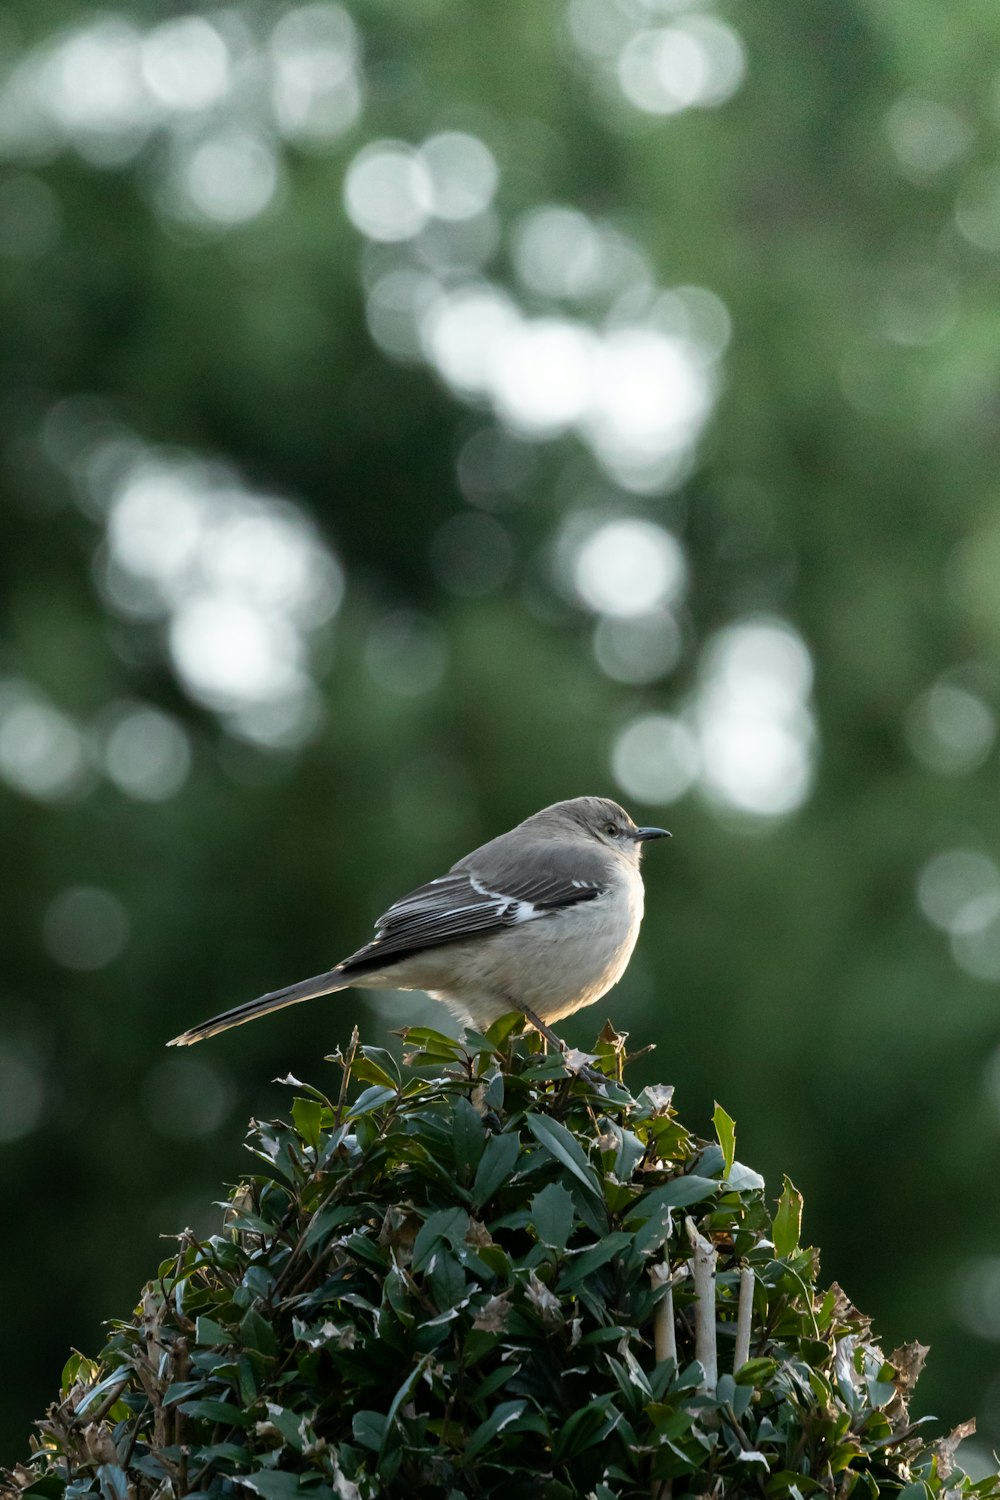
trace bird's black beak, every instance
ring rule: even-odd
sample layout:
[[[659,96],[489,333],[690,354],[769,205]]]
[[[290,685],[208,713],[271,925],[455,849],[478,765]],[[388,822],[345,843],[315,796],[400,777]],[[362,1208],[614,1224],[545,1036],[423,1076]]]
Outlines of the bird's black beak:
[[[665,837],[672,837],[671,833],[667,830],[656,827],[640,827],[635,829],[632,835],[633,841],[640,842]]]

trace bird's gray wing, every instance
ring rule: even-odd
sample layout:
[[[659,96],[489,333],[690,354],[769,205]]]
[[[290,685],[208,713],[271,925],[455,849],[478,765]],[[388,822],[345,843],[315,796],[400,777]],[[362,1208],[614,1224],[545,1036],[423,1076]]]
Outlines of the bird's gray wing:
[[[412,953],[471,936],[484,936],[526,922],[550,916],[558,910],[598,898],[607,887],[604,869],[588,860],[582,869],[579,861],[553,859],[547,850],[538,858],[523,857],[529,852],[522,850],[518,858],[484,860],[471,869],[477,854],[491,852],[494,846],[488,845],[455,866],[449,874],[417,888],[394,903],[376,923],[376,937],[336,967],[345,975],[376,971],[387,961],[395,962]]]

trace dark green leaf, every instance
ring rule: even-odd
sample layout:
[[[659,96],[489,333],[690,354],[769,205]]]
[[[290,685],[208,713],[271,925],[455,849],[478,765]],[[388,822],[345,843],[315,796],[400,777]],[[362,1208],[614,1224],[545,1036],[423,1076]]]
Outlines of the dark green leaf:
[[[222,1424],[248,1427],[252,1425],[255,1419],[251,1414],[241,1407],[219,1400],[203,1398],[180,1403],[179,1409],[185,1416]]]
[[[347,1113],[349,1119],[354,1119],[372,1112],[397,1098],[396,1088],[379,1085],[375,1085],[364,1090],[354,1102]]]
[[[245,1476],[241,1476],[240,1483],[261,1496],[263,1500],[305,1500],[305,1496],[313,1492],[300,1490],[300,1478],[298,1474],[269,1470],[256,1470]]]
[[[245,1315],[240,1324],[239,1333],[241,1343],[244,1348],[255,1350],[267,1356],[277,1354],[278,1346],[273,1327],[256,1309],[251,1308]]]
[[[572,1230],[575,1216],[574,1198],[560,1183],[550,1183],[531,1199],[530,1210],[536,1232],[541,1243],[553,1249],[564,1250]]]
[[[555,1159],[568,1169],[587,1190],[597,1197],[603,1206],[603,1191],[596,1174],[580,1144],[564,1125],[548,1116],[529,1113],[524,1121],[539,1144]]]
[[[663,1186],[648,1193],[631,1206],[623,1221],[627,1224],[635,1223],[652,1216],[664,1208],[681,1208],[705,1201],[717,1195],[721,1191],[719,1181],[695,1175],[678,1176]]]
[[[352,1420],[352,1431],[355,1439],[365,1447],[377,1453],[381,1450],[388,1423],[385,1414],[372,1410],[361,1410],[354,1413]]]
[[[469,1215],[461,1208],[455,1207],[441,1210],[433,1214],[425,1221],[417,1235],[413,1248],[413,1267],[416,1272],[425,1269],[439,1244],[443,1241],[455,1247],[464,1243],[469,1227]]]
[[[616,1232],[607,1235],[601,1242],[577,1254],[566,1267],[559,1279],[557,1289],[561,1295],[579,1286],[588,1276],[624,1252],[631,1246],[632,1236],[623,1232]]]
[[[503,1429],[520,1417],[527,1404],[523,1399],[500,1403],[489,1417],[474,1430],[465,1449],[465,1458],[467,1462],[481,1453]]]
[[[198,1318],[196,1323],[195,1342],[200,1345],[215,1347],[225,1346],[233,1343],[236,1335],[209,1317],[202,1316]]]
[[[482,1120],[477,1110],[463,1095],[455,1101],[454,1114],[453,1139],[456,1171],[462,1184],[468,1185],[472,1180],[483,1154],[486,1143],[486,1135]]]
[[[472,1188],[473,1201],[478,1208],[485,1206],[508,1180],[518,1159],[520,1151],[520,1139],[515,1131],[491,1136],[487,1140],[477,1168]]]

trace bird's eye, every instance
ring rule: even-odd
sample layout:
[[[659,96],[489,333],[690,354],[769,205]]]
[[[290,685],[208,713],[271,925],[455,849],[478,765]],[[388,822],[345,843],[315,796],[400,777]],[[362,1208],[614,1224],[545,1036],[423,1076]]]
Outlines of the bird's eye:
[[[610,836],[617,836],[620,830],[615,822],[609,822],[604,825],[604,832]]]

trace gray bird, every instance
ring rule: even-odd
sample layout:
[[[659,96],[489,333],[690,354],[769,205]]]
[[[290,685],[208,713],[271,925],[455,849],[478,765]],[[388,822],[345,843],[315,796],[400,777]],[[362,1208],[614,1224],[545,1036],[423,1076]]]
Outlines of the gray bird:
[[[554,1045],[563,1046],[548,1025],[598,1000],[622,977],[636,942],[645,903],[639,860],[644,841],[669,835],[661,828],[638,827],[618,803],[601,797],[582,797],[550,805],[461,859],[445,874],[397,900],[377,922],[373,940],[326,972],[235,1007],[175,1037],[168,1045],[186,1046],[282,1007],[351,987],[420,990],[445,1003],[461,1021],[482,1032],[503,1014],[517,1010]]]

